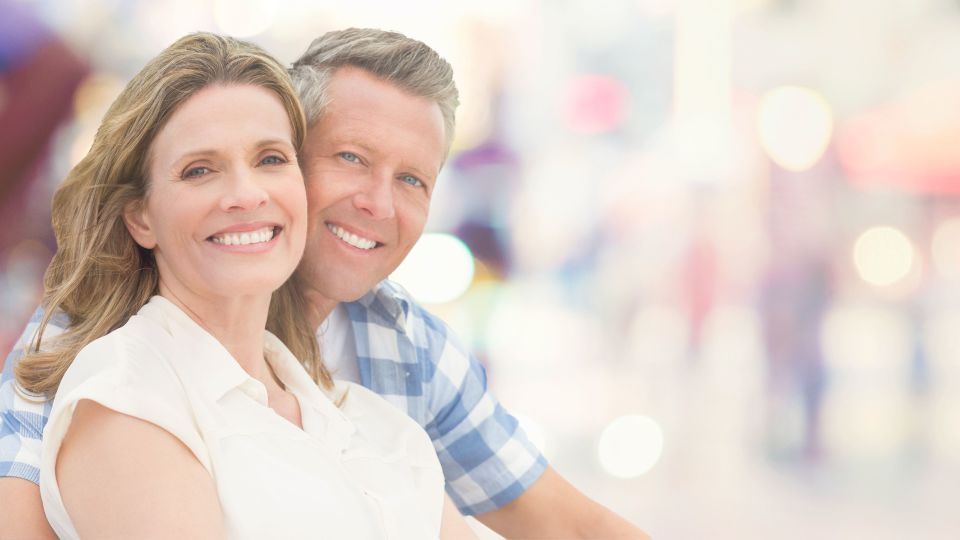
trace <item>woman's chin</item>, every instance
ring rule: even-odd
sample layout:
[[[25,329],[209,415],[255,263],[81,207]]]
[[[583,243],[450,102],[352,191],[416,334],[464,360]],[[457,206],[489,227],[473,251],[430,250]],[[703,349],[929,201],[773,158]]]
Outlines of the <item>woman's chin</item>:
[[[260,277],[248,279],[233,279],[220,282],[216,287],[212,288],[212,296],[216,296],[228,298],[247,297],[268,296],[281,287],[287,278],[279,279],[275,278],[271,279],[260,276]]]

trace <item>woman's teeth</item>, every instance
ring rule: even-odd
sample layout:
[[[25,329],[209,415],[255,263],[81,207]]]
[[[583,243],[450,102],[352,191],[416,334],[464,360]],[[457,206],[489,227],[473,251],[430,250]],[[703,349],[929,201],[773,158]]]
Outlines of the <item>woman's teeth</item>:
[[[275,235],[275,231],[274,227],[266,227],[259,230],[240,233],[229,233],[211,236],[211,240],[215,243],[226,245],[247,245],[266,242],[270,241]]]
[[[340,227],[332,224],[327,224],[327,228],[340,239],[349,244],[360,249],[367,250],[371,249],[376,246],[377,242],[372,240],[366,239],[346,231]]]

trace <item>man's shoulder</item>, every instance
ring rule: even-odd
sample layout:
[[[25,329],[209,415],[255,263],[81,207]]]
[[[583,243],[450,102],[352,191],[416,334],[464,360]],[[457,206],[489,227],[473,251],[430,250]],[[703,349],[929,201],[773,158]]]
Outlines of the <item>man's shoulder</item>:
[[[352,325],[360,341],[365,336],[374,341],[385,341],[381,338],[391,335],[408,343],[417,351],[420,359],[429,358],[436,362],[447,346],[451,345],[466,356],[467,352],[448,325],[441,319],[419,303],[401,284],[388,280],[384,280],[368,293],[356,301],[345,304]]]
[[[384,280],[358,300],[348,303],[348,311],[362,312],[366,317],[351,317],[352,322],[358,322],[356,318],[368,324],[377,324],[390,327],[400,332],[411,334],[411,339],[423,338],[425,333],[447,334],[450,330],[441,319],[422,305],[400,284],[389,280]]]
[[[21,359],[34,344],[42,321],[46,312],[42,306],[38,306],[31,316],[20,336],[5,358],[2,375],[0,375],[0,384],[12,381],[14,377],[14,369]],[[70,319],[64,311],[56,310],[51,315],[43,332],[42,338],[48,339],[62,333],[70,324]]]
[[[13,352],[22,352],[32,345],[37,336],[38,331],[42,323],[47,312],[43,306],[38,306],[34,311],[28,321],[20,337],[15,344]],[[43,329],[43,338],[49,338],[57,335],[61,333],[69,327],[71,323],[70,317],[63,310],[57,309],[51,313],[46,325]]]

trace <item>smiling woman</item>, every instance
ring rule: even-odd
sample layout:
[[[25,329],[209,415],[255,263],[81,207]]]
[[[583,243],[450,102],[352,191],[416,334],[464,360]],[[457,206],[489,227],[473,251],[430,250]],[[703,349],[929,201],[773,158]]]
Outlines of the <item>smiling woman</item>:
[[[305,318],[302,289],[293,274],[303,255],[307,230],[307,196],[297,157],[304,138],[305,120],[285,70],[259,48],[234,39],[198,33],[179,40],[136,74],[107,113],[90,151],[56,193],[52,212],[59,248],[45,278],[44,316],[32,348],[16,368],[20,389],[34,397],[55,397],[42,440],[40,488],[46,518],[59,538],[110,537],[292,538],[317,535],[356,538],[438,538],[443,507],[443,474],[429,437],[414,421],[365,387],[332,381],[321,360],[315,335]],[[70,324],[62,334],[44,337],[43,329],[57,313],[67,315]],[[342,231],[345,241],[363,246],[363,239]]]
[[[279,288],[298,264],[304,248],[306,224],[306,198],[290,127],[281,102],[273,92],[257,86],[217,84],[203,89],[182,105],[155,137],[151,149],[150,194],[144,204],[132,204],[125,215],[129,231],[139,245],[152,251],[162,275],[160,292],[190,304],[191,296],[228,298],[259,294]]]
[[[202,133],[215,137],[214,127],[202,128],[192,115],[174,115],[211,85],[253,85],[272,98],[273,113],[284,112],[274,123],[264,126],[263,137],[284,139],[292,160],[304,140],[305,128],[302,110],[283,68],[258,47],[205,33],[183,38],[155,58],[130,82],[109,109],[87,156],[73,169],[54,195],[52,222],[59,247],[45,275],[44,313],[33,349],[17,366],[16,374],[21,387],[34,394],[53,395],[67,367],[82,347],[117,327],[137,312],[162,287],[158,269],[161,257],[151,244],[138,244],[131,235],[139,231],[133,210],[150,204],[149,200],[166,193],[172,171],[158,171],[158,152],[166,149],[152,143],[169,140],[172,117],[178,116],[190,124],[185,130],[205,129]],[[321,363],[316,342],[305,320],[300,326],[273,324],[268,325],[308,367],[316,380],[330,383]],[[275,319],[298,321],[290,315],[300,310],[295,282],[288,283],[274,294]],[[54,339],[43,340],[44,328],[58,311],[69,317],[71,327]],[[195,194],[177,200],[174,208],[190,203]],[[208,148],[204,145],[180,152]]]

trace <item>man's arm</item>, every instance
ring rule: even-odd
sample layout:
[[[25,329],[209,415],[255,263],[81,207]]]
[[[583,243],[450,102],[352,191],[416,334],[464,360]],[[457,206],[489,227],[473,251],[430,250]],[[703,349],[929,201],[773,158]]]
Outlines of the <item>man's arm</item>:
[[[540,539],[629,539],[642,540],[650,538],[639,529],[615,513],[587,497],[548,466],[541,477],[521,495],[503,507],[476,516],[481,523],[507,538]]]
[[[427,406],[433,417],[425,427],[436,448],[447,479],[448,493],[463,513],[476,515],[481,522],[506,538],[647,538],[645,534],[616,514],[585,496],[549,467],[540,452],[527,438],[516,421],[488,391],[485,370],[444,323],[412,302],[412,316],[421,318],[427,340],[422,349],[430,351],[435,368],[432,379],[427,382]]]
[[[41,540],[56,540],[56,536],[47,522],[42,505],[38,486],[30,481],[14,477],[0,478],[0,498],[3,514],[9,518],[0,519],[0,540],[36,539]]]
[[[0,376],[0,513],[4,516],[0,521],[0,540],[29,538],[46,539],[56,538],[45,517],[37,483],[39,478],[40,440],[49,408],[49,404],[26,401],[16,394],[13,369],[23,355],[23,347],[35,330],[42,313],[39,309],[4,362],[3,372]],[[57,333],[61,329],[55,328],[52,332]]]

